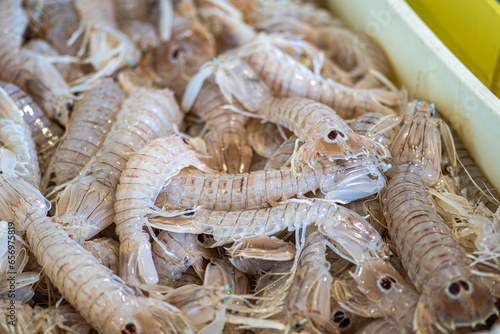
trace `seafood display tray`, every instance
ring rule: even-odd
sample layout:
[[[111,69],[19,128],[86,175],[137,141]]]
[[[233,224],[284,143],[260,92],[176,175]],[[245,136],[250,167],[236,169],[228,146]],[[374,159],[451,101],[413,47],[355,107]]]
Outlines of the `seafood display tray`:
[[[445,46],[415,13],[404,0],[327,0],[326,3],[333,13],[353,27],[365,32],[382,45],[389,58],[395,74],[395,78],[399,85],[413,93],[412,97],[424,99],[435,104],[439,112],[444,115],[482,170],[496,189],[500,189],[500,100],[469,71]]]

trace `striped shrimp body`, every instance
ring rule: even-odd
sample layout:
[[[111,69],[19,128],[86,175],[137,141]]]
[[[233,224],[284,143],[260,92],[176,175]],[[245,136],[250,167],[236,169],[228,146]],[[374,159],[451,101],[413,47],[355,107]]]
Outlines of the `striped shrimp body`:
[[[83,43],[77,55],[81,58],[87,48],[89,57],[83,61],[93,65],[97,72],[87,77],[80,78],[78,86],[73,87],[73,90],[85,90],[92,86],[98,78],[111,74],[121,66],[129,64],[136,64],[140,58],[140,52],[135,46],[133,42],[125,34],[118,30],[113,5],[111,0],[87,1],[89,0],[75,0],[74,5],[80,17],[80,27],[71,37],[68,43],[72,44],[79,36],[83,34]]]
[[[146,283],[156,283],[158,278],[152,258],[149,235],[142,230],[146,226],[150,226],[146,216],[154,207],[154,201],[160,191],[167,181],[182,169],[191,165],[208,173],[212,170],[198,159],[203,156],[194,150],[179,137],[175,135],[156,139],[142,147],[127,163],[126,169],[122,172],[116,194],[115,210],[116,214],[114,220],[117,226],[116,231],[120,238],[120,275],[129,283],[134,283],[140,279]],[[159,213],[163,211],[152,211]]]
[[[387,253],[384,242],[370,224],[354,212],[328,201],[315,199],[300,200],[292,199],[284,203],[265,209],[238,211],[215,211],[198,208],[195,213],[189,213],[175,217],[163,217],[159,214],[152,211],[149,215],[152,226],[163,230],[182,233],[207,234],[214,236],[214,242],[210,247],[215,247],[238,241],[261,236],[270,236],[287,229],[291,231],[310,225],[316,224],[322,233],[335,240],[336,244],[350,254],[346,255],[339,251],[341,256],[353,261],[362,261],[369,253],[373,256],[382,257]]]
[[[261,22],[269,19],[273,17],[290,17],[310,24],[317,27],[322,26],[327,26],[332,24],[332,22],[336,22],[336,20],[329,11],[318,7],[314,3],[309,3],[299,0],[289,0],[267,1],[257,0],[258,4],[257,9],[258,15],[257,22]]]
[[[1,151],[9,151],[16,155],[14,170],[17,175],[36,187],[40,187],[40,174],[37,155],[34,142],[31,136],[31,132],[29,127],[19,112],[19,108],[4,89],[0,87],[0,140],[4,146]],[[10,168],[6,166],[2,166],[2,169]]]
[[[47,116],[55,120],[64,125],[67,123],[69,115],[68,104],[73,97],[66,82],[56,68],[47,60],[42,56],[37,56],[27,50],[22,50],[23,35],[28,23],[28,19],[22,7],[22,1],[16,0],[7,0],[0,3],[0,31],[2,31],[0,38],[0,45],[2,45],[0,52],[0,66],[3,70],[0,73],[0,80],[10,82],[15,84],[30,94],[44,110]]]
[[[4,172],[0,177],[0,188],[3,194],[0,204],[0,209],[5,218],[16,223],[21,229],[26,231],[27,240],[38,261],[51,281],[69,303],[74,306],[91,325],[101,332],[108,333],[144,333],[157,332],[161,328],[166,328],[174,332],[191,333],[186,321],[177,309],[165,303],[141,297],[136,297],[131,289],[127,286],[107,268],[99,264],[98,260],[70,238],[60,225],[53,222],[45,215],[51,206],[40,192],[22,180],[10,177]]]
[[[292,96],[309,98],[325,104],[334,109],[344,118],[352,118],[368,112],[379,112],[386,115],[394,113],[390,107],[399,107],[400,101],[398,94],[384,89],[355,89],[343,85],[330,79],[326,79],[311,70],[281,50],[279,46],[283,44],[292,44],[294,41],[288,41],[278,36],[259,34],[254,40],[236,51],[237,55],[243,59],[257,72],[259,77],[266,83],[277,96],[286,97]]]
[[[301,175],[296,176],[290,167],[283,167],[279,169],[269,169],[243,174],[230,175],[224,174],[208,174],[194,170],[186,170],[176,175],[160,194],[156,201],[156,206],[172,209],[188,209],[199,206],[209,210],[235,211],[245,209],[254,209],[266,207],[294,197],[300,197],[309,192],[316,192],[318,189],[329,198],[341,202],[347,202],[368,196],[381,190],[385,184],[385,179],[382,173],[387,167],[375,157],[371,156],[363,159],[332,162],[325,159],[319,160],[314,169],[306,166]]]
[[[233,55],[224,55],[213,61],[204,65],[189,84],[184,95],[182,105],[185,110],[190,109],[198,94],[205,79],[213,73],[224,97],[231,103],[236,99],[245,109],[255,113],[240,111],[241,113],[277,123],[292,130],[304,143],[294,154],[292,158],[292,166],[295,172],[299,173],[302,166],[307,163],[311,166],[315,165],[317,155],[324,156],[331,160],[338,159],[348,159],[375,151],[385,157],[388,153],[382,146],[354,133],[350,127],[328,106],[314,101],[302,98],[272,98],[268,89],[258,78],[251,68],[238,58]]]
[[[0,86],[7,92],[16,104],[19,112],[31,129],[31,134],[35,143],[37,151],[41,152],[52,149],[60,139],[64,131],[56,124],[52,122],[45,116],[43,112],[27,93],[18,87],[16,85],[4,82],[0,82]]]
[[[470,263],[464,251],[436,211],[430,195],[426,188],[436,182],[441,172],[440,167],[441,144],[439,130],[444,134],[444,141],[453,162],[454,154],[451,135],[445,123],[432,117],[435,111],[432,104],[428,105],[418,101],[412,115],[405,115],[403,125],[391,148],[394,167],[389,173],[391,177],[386,193],[383,198],[384,208],[389,231],[396,246],[397,250],[410,279],[421,293],[416,310],[414,325],[415,330],[430,330],[434,327],[442,331],[454,330],[459,327],[472,326],[482,323],[491,315],[497,312],[492,295],[499,296],[499,292],[497,287],[499,279],[495,277],[484,277],[471,269]]]
[[[120,176],[132,154],[151,140],[174,133],[176,128],[182,120],[182,115],[171,91],[167,89],[161,90],[142,88],[138,88],[123,104],[116,116],[116,120],[99,150],[80,173],[80,176],[70,183],[58,199],[55,221],[63,224],[72,237],[81,241],[89,239],[108,226],[112,222],[114,214],[113,208],[116,190]]]
[[[44,188],[52,191],[53,185],[50,184],[60,185],[72,180],[97,152],[102,145],[106,136],[109,132],[114,121],[120,105],[125,98],[125,95],[120,86],[111,79],[105,79],[97,87],[86,93],[82,99],[77,102],[70,121],[71,125],[65,138],[57,150],[47,172],[44,177],[43,184]]]

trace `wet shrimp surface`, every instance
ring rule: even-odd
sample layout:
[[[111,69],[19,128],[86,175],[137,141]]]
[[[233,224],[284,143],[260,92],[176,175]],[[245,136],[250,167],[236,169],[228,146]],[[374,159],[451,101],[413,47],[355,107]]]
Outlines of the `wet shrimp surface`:
[[[500,290],[500,203],[497,194],[432,101],[426,101],[391,83],[392,71],[383,47],[365,33],[351,29],[312,0],[160,0],[1,0],[0,5],[0,299],[0,333],[449,333],[490,332],[498,322]]]

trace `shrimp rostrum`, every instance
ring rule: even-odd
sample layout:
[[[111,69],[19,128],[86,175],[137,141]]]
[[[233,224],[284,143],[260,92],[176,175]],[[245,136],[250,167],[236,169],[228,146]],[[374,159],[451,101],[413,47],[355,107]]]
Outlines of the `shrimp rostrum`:
[[[441,216],[437,215],[428,187],[436,183],[441,173],[441,134],[452,163],[456,160],[451,134],[447,125],[441,120],[434,117],[435,109],[433,104],[417,101],[414,109],[408,109],[407,114],[399,118],[402,126],[391,147],[394,167],[388,172],[390,179],[386,193],[383,197],[384,209],[390,234],[409,277],[421,294],[417,304],[414,322],[414,331],[430,331],[434,328],[444,332],[463,327],[472,327],[485,322],[488,317],[497,312],[493,296],[500,296],[499,286],[500,278],[473,270],[464,250],[445,224]],[[379,127],[384,128],[383,120]]]

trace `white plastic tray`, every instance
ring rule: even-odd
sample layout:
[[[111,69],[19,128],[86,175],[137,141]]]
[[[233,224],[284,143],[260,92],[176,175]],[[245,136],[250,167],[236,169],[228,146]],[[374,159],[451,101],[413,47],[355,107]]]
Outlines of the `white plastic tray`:
[[[500,189],[500,100],[491,93],[441,42],[404,1],[400,0],[327,0],[328,4],[334,13],[350,25],[367,33],[382,45],[390,59],[399,84],[407,89],[412,96],[434,102],[439,112],[444,116],[459,135],[472,156],[496,189]]]

